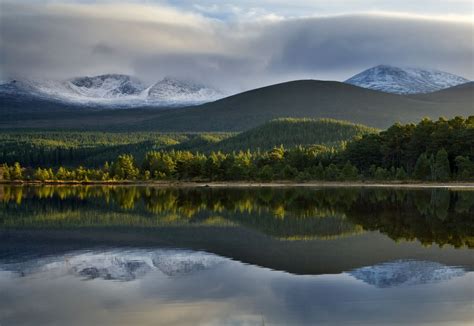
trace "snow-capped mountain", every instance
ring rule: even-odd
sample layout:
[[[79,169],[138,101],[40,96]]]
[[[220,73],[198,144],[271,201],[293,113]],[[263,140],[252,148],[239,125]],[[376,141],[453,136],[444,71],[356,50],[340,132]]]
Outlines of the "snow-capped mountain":
[[[60,101],[66,103],[112,107],[163,106],[176,106],[193,105],[216,100],[226,95],[211,87],[196,84],[192,82],[179,80],[168,77],[151,85],[146,85],[136,78],[127,75],[115,74],[107,74],[91,77],[81,77],[65,80],[34,80],[28,79],[14,80],[0,84],[0,95],[17,96],[30,96],[48,100]]]
[[[222,93],[212,88],[202,85],[181,81],[167,77],[153,85],[148,90],[148,100],[161,99],[166,99],[170,104],[177,103],[201,103],[219,99],[224,96]]]
[[[384,288],[411,285],[417,285],[442,282],[457,277],[463,276],[466,272],[462,267],[456,267],[446,266],[436,262],[408,260],[398,260],[381,264],[359,268],[348,273],[356,278],[379,288]]]
[[[99,98],[114,98],[132,95],[138,95],[142,93],[145,88],[139,80],[126,75],[118,75],[109,74],[92,77],[85,77],[75,78],[69,81],[69,86],[78,93],[86,97]]]
[[[209,253],[184,250],[169,249],[149,250],[141,250],[137,249],[125,251],[112,250],[96,252],[77,252],[62,256],[34,259],[21,262],[6,264],[0,264],[0,270],[8,271],[18,276],[35,275],[45,273],[56,276],[73,275],[86,279],[98,279],[122,281],[131,281],[142,277],[151,272],[155,271],[168,276],[181,276],[212,268],[227,261],[226,259]]]
[[[403,68],[386,65],[379,65],[368,69],[356,75],[345,81],[346,83],[361,87],[390,93],[401,94],[407,94],[428,93],[451,87],[469,82],[467,79],[450,73],[434,70],[415,68]]]

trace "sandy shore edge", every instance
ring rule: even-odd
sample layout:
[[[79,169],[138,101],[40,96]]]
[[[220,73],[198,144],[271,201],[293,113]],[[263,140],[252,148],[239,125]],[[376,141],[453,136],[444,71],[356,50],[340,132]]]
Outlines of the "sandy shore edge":
[[[53,181],[49,182],[13,181],[7,181],[1,180],[0,184],[7,185],[14,185],[37,186],[45,185],[54,186],[136,186],[157,187],[174,187],[191,188],[195,187],[224,188],[243,188],[276,187],[280,188],[285,187],[302,187],[341,188],[345,187],[374,188],[425,188],[474,189],[474,182],[448,182],[444,183],[418,182],[329,182],[295,182],[285,181],[263,182],[199,182],[175,181],[163,182],[159,181],[145,182],[132,181],[110,182],[72,182]]]

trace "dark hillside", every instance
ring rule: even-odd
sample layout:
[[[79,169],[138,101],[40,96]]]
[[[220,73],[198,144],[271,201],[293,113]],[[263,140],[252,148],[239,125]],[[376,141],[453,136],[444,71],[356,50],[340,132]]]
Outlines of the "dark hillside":
[[[343,142],[350,140],[357,136],[361,136],[365,134],[376,132],[376,129],[361,125],[330,119],[305,119],[283,118],[270,121],[265,124],[236,135],[217,142],[210,140],[206,143],[205,142],[197,143],[192,138],[190,141],[181,143],[172,147],[178,149],[204,152],[217,151],[230,152],[244,150],[269,150],[276,146],[282,145],[287,148],[303,145],[301,146],[315,145],[338,146]]]

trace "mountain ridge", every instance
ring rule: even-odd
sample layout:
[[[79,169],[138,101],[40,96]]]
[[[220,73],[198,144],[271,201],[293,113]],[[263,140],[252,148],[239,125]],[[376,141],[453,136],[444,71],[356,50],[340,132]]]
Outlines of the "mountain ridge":
[[[272,85],[248,91],[221,99],[214,102],[174,111],[163,111],[158,119],[151,119],[140,126],[147,129],[170,131],[174,130],[201,131],[241,131],[246,130],[273,119],[290,117],[295,118],[328,118],[349,121],[379,128],[387,127],[391,124],[398,121],[403,123],[417,121],[425,117],[454,116],[459,115],[466,116],[474,114],[474,106],[468,100],[445,103],[427,96],[420,98],[382,92],[333,81],[299,80]],[[461,97],[470,97],[474,88],[474,83],[462,90]]]
[[[165,106],[170,107],[194,105],[216,100],[226,95],[220,91],[208,86],[170,77],[166,77],[157,82],[147,85],[134,77],[122,74],[104,74],[104,75],[77,77],[65,80],[48,80],[22,79],[8,81],[0,84],[0,96],[27,96],[44,100],[49,100],[71,105],[107,108],[125,108],[157,106]]]
[[[396,94],[419,94],[430,93],[469,82],[470,81],[462,77],[449,73],[433,69],[426,69],[410,67],[405,68],[382,64],[365,70],[353,76],[345,81],[346,83],[365,88]]]
[[[87,107],[77,110],[78,106],[69,107],[57,103],[44,101],[39,105],[33,100],[25,105],[22,101],[29,100],[17,97],[3,98],[0,113],[0,128],[7,129],[27,128],[58,129],[93,130],[206,132],[207,131],[245,131],[275,118],[329,118],[354,122],[378,128],[384,128],[396,122],[406,123],[418,121],[425,117],[438,118],[442,116],[449,117],[474,115],[473,99],[474,83],[464,85],[429,94],[407,95],[391,94],[333,81],[299,80],[272,85],[248,91],[208,103],[180,108],[167,109],[156,107],[141,107],[125,110],[94,110]]]

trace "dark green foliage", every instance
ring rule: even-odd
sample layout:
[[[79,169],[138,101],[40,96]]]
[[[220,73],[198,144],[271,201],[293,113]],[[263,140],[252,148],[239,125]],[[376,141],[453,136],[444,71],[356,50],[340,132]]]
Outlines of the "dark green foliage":
[[[460,180],[470,180],[474,179],[474,162],[472,161],[467,157],[461,156],[457,156],[455,160],[457,171],[457,178]]]
[[[86,181],[129,180],[191,180],[202,181],[225,180],[259,180],[263,181],[282,180],[321,180],[334,181],[357,180],[364,178],[379,180],[402,180],[413,179],[427,181],[447,181],[454,177],[460,180],[471,180],[474,175],[473,159],[474,143],[474,116],[467,119],[457,117],[451,120],[440,119],[435,122],[424,118],[418,125],[403,125],[397,124],[385,131],[378,134],[368,134],[350,141],[346,147],[334,148],[321,145],[285,147],[281,145],[266,151],[234,151],[230,152],[214,151],[203,153],[186,150],[170,150],[166,148],[155,151],[149,151],[136,159],[133,154],[122,154],[105,163],[101,168],[80,167],[69,169],[62,167],[52,169],[50,164],[41,166],[34,171],[30,166],[25,170],[18,164],[2,166],[3,178],[9,180],[26,180],[33,179],[41,181],[69,180]],[[343,132],[337,133],[348,126],[343,123],[333,121],[289,120],[279,120],[277,124],[309,123],[311,126],[330,123],[331,128],[345,126],[325,138],[348,136]],[[319,131],[314,131],[319,138],[325,137]],[[312,132],[308,130],[300,134],[309,136]],[[264,138],[271,138],[270,133],[260,135]],[[185,135],[179,135],[183,138],[190,137]]]
[[[428,157],[426,153],[422,153],[416,162],[414,170],[413,175],[414,178],[420,180],[427,180],[431,179],[432,173],[432,160]]]
[[[211,138],[217,141],[229,136],[232,134],[193,134],[142,132],[132,133],[76,132],[37,132],[7,133],[0,133],[0,162],[11,164],[18,162],[25,166],[75,166],[82,165],[92,167],[99,167],[106,161],[114,160],[123,153],[128,153],[141,160],[148,151],[156,150],[182,143],[196,144],[204,138]]]
[[[407,179],[408,177],[408,175],[404,168],[405,167],[401,167],[396,169],[395,179],[398,180],[402,181]]]
[[[441,118],[436,121],[424,119],[419,123],[406,125],[396,124],[388,129],[377,134],[369,134],[364,136],[359,140],[348,143],[346,150],[343,155],[344,159],[349,160],[366,175],[371,165],[380,166],[386,169],[397,168],[404,168],[408,174],[412,175],[417,179],[423,180],[432,179],[447,179],[447,166],[449,161],[449,174],[451,174],[456,165],[455,160],[456,156],[464,156],[470,160],[474,160],[474,115],[467,118],[458,117],[448,120]],[[442,175],[434,176],[432,172],[436,170],[436,157],[440,155],[437,173]]]
[[[438,151],[436,155],[432,173],[435,180],[444,181],[449,180],[450,178],[450,164],[447,151],[443,148],[442,149]]]
[[[340,176],[342,180],[357,180],[359,177],[358,173],[358,169],[354,166],[348,161],[344,166],[341,171],[341,176]]]
[[[328,119],[305,119],[284,118],[271,121],[260,126],[220,141],[214,136],[203,135],[201,141],[197,141],[197,137],[183,143],[171,147],[177,149],[205,152],[218,151],[228,152],[246,150],[256,151],[257,150],[269,150],[275,147],[282,145],[286,148],[291,148],[299,146],[320,145],[340,147],[346,142],[352,139],[363,135],[377,132],[377,130],[366,126],[338,120]]]

